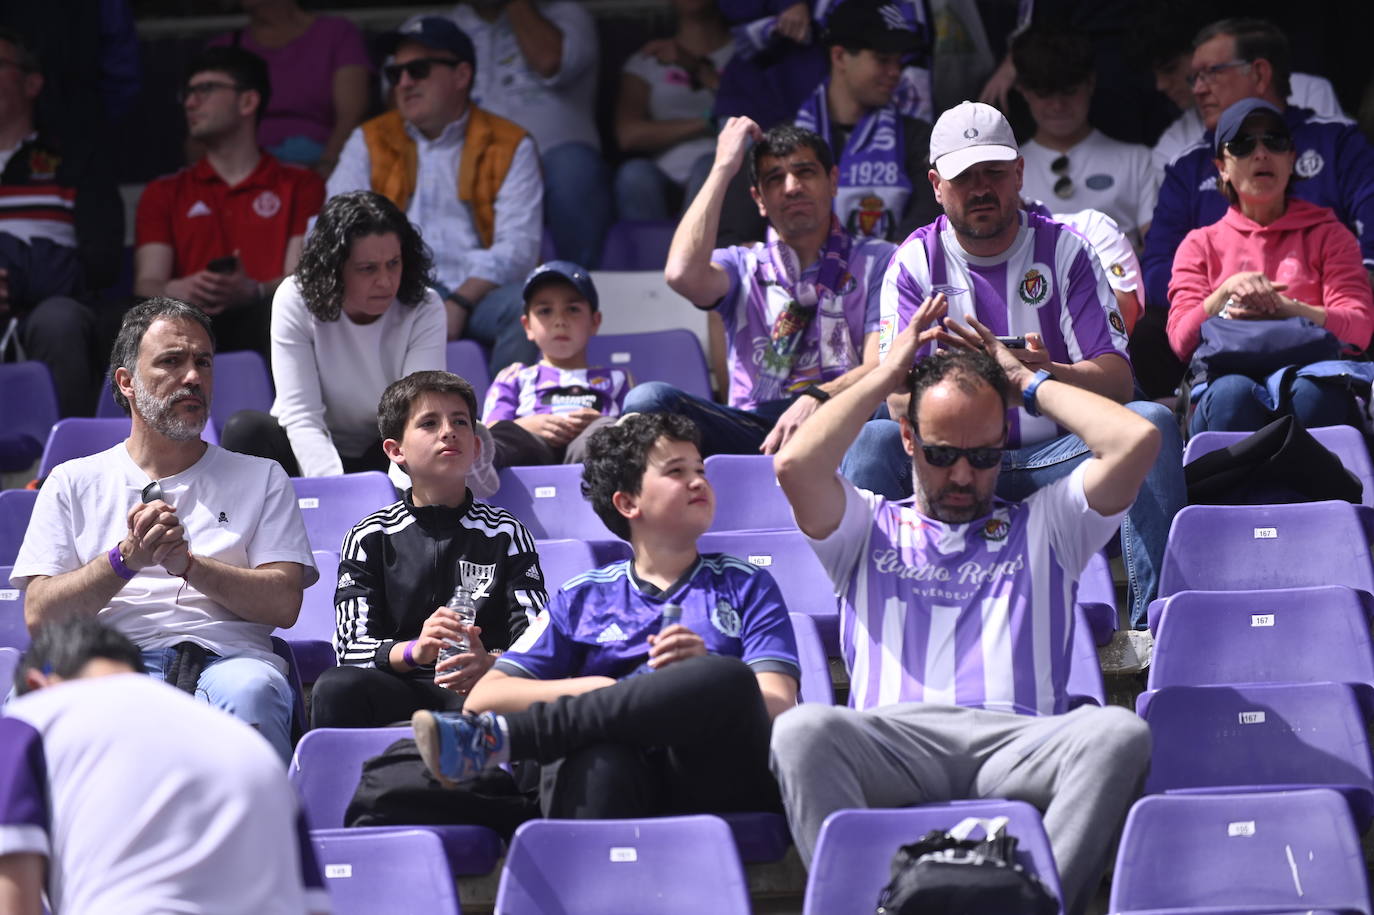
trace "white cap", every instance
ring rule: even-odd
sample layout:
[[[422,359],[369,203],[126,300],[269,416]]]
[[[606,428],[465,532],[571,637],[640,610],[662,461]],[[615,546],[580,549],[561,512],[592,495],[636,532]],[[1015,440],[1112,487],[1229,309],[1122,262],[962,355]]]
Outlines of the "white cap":
[[[1011,126],[999,110],[984,103],[965,101],[943,113],[934,126],[930,142],[930,157],[933,165],[942,179],[950,181],[973,165],[987,161],[1010,161],[1019,157],[1019,150]]]

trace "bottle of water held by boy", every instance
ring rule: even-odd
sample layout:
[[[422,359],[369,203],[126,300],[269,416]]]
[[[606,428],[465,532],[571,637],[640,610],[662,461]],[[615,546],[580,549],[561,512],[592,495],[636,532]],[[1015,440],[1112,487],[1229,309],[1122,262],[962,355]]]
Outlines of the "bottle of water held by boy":
[[[474,625],[476,614],[476,607],[470,590],[460,581],[453,594],[445,606],[456,614],[460,623],[466,626]],[[463,635],[456,639],[446,639],[444,645],[440,650],[437,661],[441,661],[459,654],[467,653],[470,647],[467,636]]]
[[[683,613],[682,606],[672,603],[668,603],[663,606],[659,630],[659,634],[670,626],[680,623]],[[635,676],[653,672],[654,668],[650,667],[647,659],[632,672],[630,676]]]

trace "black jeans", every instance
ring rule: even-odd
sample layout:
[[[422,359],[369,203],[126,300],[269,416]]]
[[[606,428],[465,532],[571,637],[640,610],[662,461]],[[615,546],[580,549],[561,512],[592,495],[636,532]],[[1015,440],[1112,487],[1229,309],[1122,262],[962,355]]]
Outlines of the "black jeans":
[[[315,683],[312,693],[311,712],[312,727],[382,727],[397,723],[408,723],[413,713],[421,709],[451,711],[461,710],[464,697],[425,678],[405,678],[384,670],[346,665],[326,670]]]
[[[300,477],[301,473],[287,433],[270,413],[254,410],[241,410],[232,415],[221,432],[220,445],[227,450],[277,461],[290,477]],[[386,472],[389,467],[389,460],[382,449],[380,439],[359,457],[340,456],[345,474],[375,470]]]
[[[512,760],[532,759],[544,765],[541,793],[545,816],[560,818],[634,818],[668,814],[781,810],[778,788],[768,767],[771,723],[753,671],[738,659],[712,655],[691,659],[584,694],[533,705],[507,717]]]

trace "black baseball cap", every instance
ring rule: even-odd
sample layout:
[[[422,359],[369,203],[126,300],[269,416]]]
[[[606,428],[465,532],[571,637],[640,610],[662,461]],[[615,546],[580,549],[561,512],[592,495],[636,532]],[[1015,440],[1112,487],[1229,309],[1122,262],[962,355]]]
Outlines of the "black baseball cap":
[[[917,50],[924,45],[924,41],[907,20],[899,6],[885,0],[847,0],[831,13],[825,29],[825,41],[828,46],[840,45],[850,49],[870,49],[875,51],[904,53]]]
[[[410,19],[397,30],[383,35],[379,40],[378,46],[384,55],[392,55],[402,42],[412,41],[430,49],[449,52],[460,62],[475,64],[475,49],[469,36],[452,20],[442,16],[423,16]]]
[[[541,287],[551,282],[560,281],[571,285],[586,299],[593,311],[597,311],[599,307],[597,292],[588,272],[578,264],[564,260],[553,260],[540,265],[530,272],[524,282],[522,296],[527,307],[532,295]]]

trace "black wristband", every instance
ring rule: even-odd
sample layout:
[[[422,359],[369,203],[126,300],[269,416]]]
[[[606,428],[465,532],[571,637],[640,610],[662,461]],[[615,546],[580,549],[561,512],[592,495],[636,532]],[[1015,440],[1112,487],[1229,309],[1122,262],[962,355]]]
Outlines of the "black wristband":
[[[801,395],[812,397],[821,403],[827,402],[832,395],[813,383],[800,390]]]
[[[451,292],[448,297],[448,301],[452,302],[459,307],[466,313],[470,314],[476,309],[476,303],[457,292]]]

